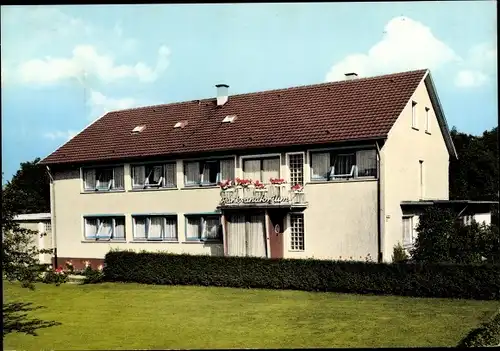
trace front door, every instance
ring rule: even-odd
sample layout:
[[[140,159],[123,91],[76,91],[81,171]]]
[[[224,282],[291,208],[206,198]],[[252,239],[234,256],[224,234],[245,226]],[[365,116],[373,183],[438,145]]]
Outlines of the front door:
[[[270,258],[283,258],[283,253],[284,241],[283,236],[285,217],[285,213],[281,211],[277,210],[271,210],[268,212],[269,218],[269,229],[270,251]]]

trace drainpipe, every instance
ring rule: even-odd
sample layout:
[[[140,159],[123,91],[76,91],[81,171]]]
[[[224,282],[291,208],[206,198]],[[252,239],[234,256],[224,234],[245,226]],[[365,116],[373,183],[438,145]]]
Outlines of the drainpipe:
[[[381,169],[380,165],[381,163],[381,159],[380,148],[378,142],[375,142],[378,162],[377,163],[377,172],[378,176],[377,185],[377,239],[378,255],[377,259],[378,263],[382,263],[383,259],[382,246],[382,236],[381,203]]]
[[[56,228],[57,228],[56,224],[55,201],[55,197],[54,188],[55,184],[54,179],[51,173],[49,166],[45,166],[48,174],[50,178],[50,197],[51,217],[51,221],[52,241],[53,253],[54,257],[54,261],[53,265],[55,270],[57,267],[57,255],[56,232]]]

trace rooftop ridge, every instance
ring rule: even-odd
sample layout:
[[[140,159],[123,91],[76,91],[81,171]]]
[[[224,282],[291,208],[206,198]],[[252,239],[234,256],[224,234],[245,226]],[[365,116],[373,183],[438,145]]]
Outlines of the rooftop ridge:
[[[350,80],[344,80],[310,84],[300,85],[284,88],[279,88],[245,93],[230,95],[231,98],[253,95],[258,94],[282,92],[299,89],[304,89],[341,84],[351,84],[359,82],[385,78],[392,76],[398,76],[402,75],[428,71],[428,69],[418,69],[416,70],[398,72],[367,77],[363,77]],[[138,110],[145,109],[152,109],[160,107],[195,103],[215,101],[215,97],[213,98],[195,99],[191,100],[151,105],[141,106],[125,109],[109,111],[104,115]]]

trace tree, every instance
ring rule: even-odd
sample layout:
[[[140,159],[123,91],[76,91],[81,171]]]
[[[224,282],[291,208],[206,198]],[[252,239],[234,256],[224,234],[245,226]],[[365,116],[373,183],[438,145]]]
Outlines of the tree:
[[[31,213],[50,212],[50,179],[44,167],[37,164],[41,158],[37,158],[30,162],[24,162],[20,164],[20,168],[10,181],[3,187],[3,196],[9,199],[12,212],[16,214]]]
[[[47,249],[39,250],[35,244],[37,235],[45,235],[28,229],[22,228],[13,219],[17,213],[13,210],[15,207],[16,201],[5,194],[2,189],[2,221],[1,225],[2,235],[2,259],[3,273],[5,278],[10,281],[20,281],[23,287],[34,288],[33,284],[37,279],[43,269],[39,262],[38,258],[40,253],[51,253],[53,250]]]

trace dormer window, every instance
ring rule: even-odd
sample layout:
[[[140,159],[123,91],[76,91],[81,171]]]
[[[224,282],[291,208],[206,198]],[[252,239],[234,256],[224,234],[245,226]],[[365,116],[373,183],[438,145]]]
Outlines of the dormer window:
[[[177,122],[174,126],[174,128],[184,128],[187,124],[188,126],[188,122],[186,119],[185,121],[181,121]]]
[[[136,126],[132,131],[132,133],[136,134],[140,133],[144,130],[146,126],[144,125],[139,125],[141,126]]]
[[[233,123],[235,121],[236,117],[236,115],[227,115],[222,121],[222,123]]]

